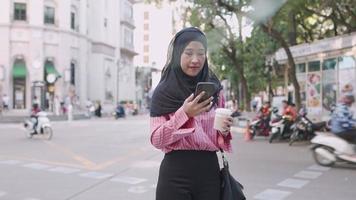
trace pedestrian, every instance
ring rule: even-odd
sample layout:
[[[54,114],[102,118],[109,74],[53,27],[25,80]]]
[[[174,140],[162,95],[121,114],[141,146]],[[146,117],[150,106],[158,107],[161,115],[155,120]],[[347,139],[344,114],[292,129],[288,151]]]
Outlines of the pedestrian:
[[[55,95],[54,100],[54,114],[57,116],[61,115],[60,114],[60,109],[61,109],[59,96],[57,95]]]
[[[4,94],[2,98],[3,106],[3,110],[5,111],[9,110],[9,96],[6,94]]]
[[[230,127],[232,124],[232,117],[226,118],[223,122],[224,131],[222,132],[213,129],[215,110],[218,107],[224,107],[224,102],[221,83],[209,68],[206,55],[207,51],[207,41],[205,35],[199,29],[191,27],[179,31],[172,40],[169,47],[167,61],[162,73],[161,79],[152,96],[150,113],[151,129],[151,143],[157,148],[163,151],[165,155],[160,167],[158,181],[156,191],[156,200],[215,200],[219,199],[220,191],[220,183],[219,164],[216,152],[220,149],[227,151],[231,151],[231,146],[230,142],[231,138]],[[215,84],[215,92],[213,96],[204,101],[198,102],[203,95],[203,92],[196,96],[193,93],[198,82],[210,82]]]
[[[95,116],[100,117],[102,116],[102,107],[100,101],[97,101],[96,103]]]
[[[253,113],[254,112],[258,111],[257,110],[257,105],[258,103],[256,99],[253,99],[252,102]]]

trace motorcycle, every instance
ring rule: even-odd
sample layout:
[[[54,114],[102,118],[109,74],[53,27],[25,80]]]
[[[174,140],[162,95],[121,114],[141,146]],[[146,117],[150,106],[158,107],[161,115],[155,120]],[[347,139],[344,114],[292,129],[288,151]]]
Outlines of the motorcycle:
[[[36,114],[37,120],[37,124],[35,128],[34,125],[36,123],[36,119],[35,117],[31,117],[31,118],[25,120],[24,125],[24,126],[26,130],[26,135],[28,138],[32,138],[34,135],[38,135],[43,137],[45,139],[50,140],[53,136],[53,131],[50,122],[49,118],[47,117],[47,113],[46,113],[42,111]]]
[[[314,160],[320,165],[325,166],[332,166],[338,162],[344,162],[352,164],[356,164],[356,145],[352,144],[330,132],[316,132],[316,136],[310,141],[314,144],[312,148]]]
[[[282,140],[290,138],[291,134],[295,131],[292,130],[295,130],[295,123],[294,123],[289,126],[286,124],[290,123],[290,117],[277,114],[278,113],[278,109],[274,108],[272,111],[276,117],[270,121],[271,133],[270,140],[269,138],[269,143],[272,143],[274,139]]]
[[[259,116],[253,120],[250,124],[249,130],[250,130],[251,135],[251,139],[252,139],[256,136],[263,136],[267,137],[269,136],[270,128],[265,122],[264,120],[268,120],[267,119],[261,116]]]
[[[324,121],[314,123],[309,119],[307,117],[307,112],[305,108],[302,108],[299,112],[297,118],[295,122],[295,127],[291,136],[290,137],[289,145],[291,146],[294,142],[299,141],[308,141],[312,139],[315,135],[314,131],[319,131],[323,130],[326,131],[326,122]]]
[[[113,115],[115,119],[121,118],[125,118],[126,116],[125,110],[123,106],[118,106],[112,114]]]

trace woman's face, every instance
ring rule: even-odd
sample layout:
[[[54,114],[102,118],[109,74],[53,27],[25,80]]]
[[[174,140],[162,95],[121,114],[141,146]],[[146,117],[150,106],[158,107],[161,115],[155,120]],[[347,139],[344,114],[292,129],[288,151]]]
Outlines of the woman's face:
[[[206,57],[205,53],[205,49],[202,43],[196,41],[192,41],[187,45],[182,53],[180,61],[180,64],[183,72],[187,75],[193,77],[197,76],[202,69],[204,65]]]

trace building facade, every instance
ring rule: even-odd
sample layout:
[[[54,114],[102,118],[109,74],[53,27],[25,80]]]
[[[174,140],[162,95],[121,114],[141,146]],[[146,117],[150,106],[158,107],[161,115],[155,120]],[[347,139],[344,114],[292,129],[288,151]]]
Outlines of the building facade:
[[[176,32],[182,28],[182,22],[179,18],[181,15],[181,6],[179,1],[169,2],[171,1],[162,1],[162,4],[158,6],[153,4],[152,5],[146,4],[142,1],[137,1],[134,7],[135,11],[135,17],[134,17],[136,26],[135,33],[135,47],[138,54],[134,60],[134,66],[135,64],[137,74],[147,74],[148,78],[144,78],[144,80],[137,80],[137,97],[142,104],[142,107],[146,107],[150,104],[147,100],[160,79],[161,71],[166,63],[168,47],[170,41]]]
[[[297,77],[301,90],[302,101],[307,106],[309,114],[316,117],[329,114],[330,106],[338,101],[346,87],[353,88],[354,96],[356,93],[356,32],[353,33],[344,35],[320,40],[310,44],[303,44],[291,47],[292,54],[295,60]],[[287,66],[287,57],[283,49],[281,49],[276,52],[275,57],[276,61],[280,64]],[[353,110],[356,111],[356,105],[353,105]],[[294,88],[289,87],[291,91]]]
[[[10,98],[10,108],[17,109],[29,109],[35,96],[39,99],[42,107],[46,109],[52,109],[54,98],[64,99],[68,97],[82,106],[87,99],[100,101],[105,104],[115,104],[119,99],[119,71],[122,40],[121,20],[122,2],[128,2],[132,6],[132,1],[106,0],[102,1],[88,0],[43,0],[39,1],[21,0],[8,0],[0,2],[0,40],[1,44],[0,49],[0,95],[7,94]],[[128,64],[127,68],[131,68],[134,74],[133,64]],[[130,81],[134,83],[134,76],[129,76]],[[134,100],[134,95],[128,93],[130,98]],[[124,81],[129,86],[135,86]]]

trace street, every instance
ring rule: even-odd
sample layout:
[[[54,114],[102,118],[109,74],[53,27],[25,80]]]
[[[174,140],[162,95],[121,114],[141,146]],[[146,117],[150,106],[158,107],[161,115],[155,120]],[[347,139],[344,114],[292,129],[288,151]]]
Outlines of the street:
[[[153,148],[150,143],[149,124],[148,115],[116,120],[109,118],[85,120],[68,122],[52,122],[54,133],[52,140],[48,141],[35,137],[31,139],[26,138],[21,124],[0,124],[0,200],[119,200],[154,200],[155,190],[159,166],[163,153]],[[333,200],[337,199],[348,200],[355,199],[356,173],[356,168],[348,165],[340,165],[332,168],[320,167],[313,160],[309,144],[305,143],[296,144],[291,147],[282,142],[271,144],[264,138],[258,138],[253,141],[245,141],[242,133],[233,133],[233,153],[227,155],[232,173],[245,187],[244,191],[248,199],[281,200],[321,199],[326,200]]]

